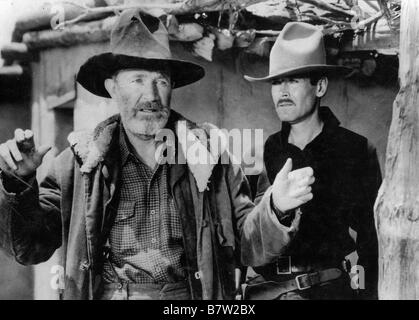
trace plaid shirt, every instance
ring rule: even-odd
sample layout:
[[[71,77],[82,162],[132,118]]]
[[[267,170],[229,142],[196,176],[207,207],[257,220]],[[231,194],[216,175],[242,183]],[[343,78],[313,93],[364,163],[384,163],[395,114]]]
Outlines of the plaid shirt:
[[[136,157],[128,145],[126,135],[121,124],[120,137],[120,147],[122,166],[121,184],[116,218],[110,232],[109,242],[111,250],[109,260],[105,262],[103,277],[105,282],[119,282],[119,280],[136,283],[166,283],[182,281],[185,277],[185,272],[181,263],[184,258],[184,253],[180,218],[168,189],[168,164],[160,165],[153,171]]]

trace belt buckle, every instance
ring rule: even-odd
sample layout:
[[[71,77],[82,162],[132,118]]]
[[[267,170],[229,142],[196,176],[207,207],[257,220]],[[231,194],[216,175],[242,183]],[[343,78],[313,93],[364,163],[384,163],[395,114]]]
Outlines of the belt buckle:
[[[292,274],[291,256],[286,256],[282,257],[278,257],[276,261],[276,274],[279,275],[288,275]],[[286,264],[287,269],[282,268],[281,270],[280,267],[280,263],[282,262],[281,266],[285,266],[283,265]]]
[[[302,286],[300,282],[301,278],[305,277],[309,277],[309,274],[302,274],[297,276],[296,275],[295,279],[297,286],[300,291],[306,290],[312,287],[310,286],[312,285]]]

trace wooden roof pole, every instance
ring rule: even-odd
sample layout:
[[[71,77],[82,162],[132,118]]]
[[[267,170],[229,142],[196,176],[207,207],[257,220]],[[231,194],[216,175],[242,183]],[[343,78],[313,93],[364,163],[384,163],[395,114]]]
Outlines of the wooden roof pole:
[[[419,44],[417,40],[419,36],[419,1],[413,0],[402,0],[402,6],[400,36],[400,65],[399,70],[400,90],[394,102],[393,109],[393,116],[389,134],[386,158],[385,179],[380,189],[375,208],[376,223],[378,232],[379,244],[379,299],[419,299],[419,97],[418,93],[419,75]]]

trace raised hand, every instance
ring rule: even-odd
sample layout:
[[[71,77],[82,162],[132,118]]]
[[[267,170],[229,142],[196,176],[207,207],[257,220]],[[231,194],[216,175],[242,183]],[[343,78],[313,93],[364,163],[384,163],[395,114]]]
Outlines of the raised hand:
[[[283,167],[277,175],[273,184],[272,195],[273,202],[277,209],[283,212],[296,208],[309,201],[313,198],[312,190],[311,186],[315,180],[312,168],[308,167],[303,168],[292,171],[292,161],[289,157]]]
[[[11,139],[0,145],[0,168],[7,174],[11,176],[17,176],[23,178],[33,175],[41,164],[44,156],[52,148],[48,146],[42,146],[37,149],[34,142],[34,135],[32,131],[28,130],[16,129],[14,139]]]

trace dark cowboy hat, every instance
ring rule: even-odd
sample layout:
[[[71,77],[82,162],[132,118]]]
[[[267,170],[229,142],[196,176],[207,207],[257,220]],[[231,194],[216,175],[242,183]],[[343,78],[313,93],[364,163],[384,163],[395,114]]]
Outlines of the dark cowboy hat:
[[[316,72],[327,75],[331,74],[344,75],[349,73],[351,69],[346,67],[326,64],[326,55],[322,31],[316,27],[307,23],[297,22],[289,22],[284,27],[271,50],[269,64],[269,75],[260,78],[256,78],[245,75],[245,79],[249,81],[262,81],[269,82],[277,78],[311,73]]]
[[[170,51],[168,33],[162,22],[157,18],[134,9],[124,11],[118,18],[112,30],[110,40],[110,52],[105,53],[94,56],[89,59],[81,66],[77,76],[77,81],[87,90],[96,95],[108,98],[110,97],[104,86],[104,80],[113,76],[119,69],[144,68],[154,70],[170,70],[173,88],[181,87],[200,80],[205,74],[203,67],[191,62],[175,59],[173,59]]]

